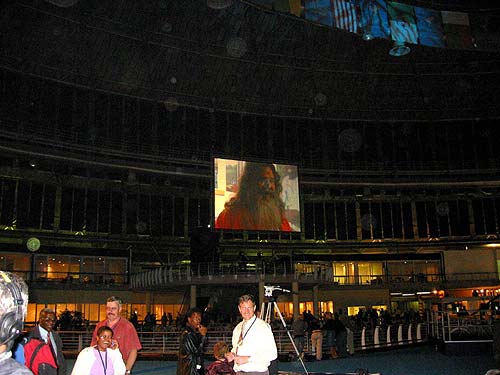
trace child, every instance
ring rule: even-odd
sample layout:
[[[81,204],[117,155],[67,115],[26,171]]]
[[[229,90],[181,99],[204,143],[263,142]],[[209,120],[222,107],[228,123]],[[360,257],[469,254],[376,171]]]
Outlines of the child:
[[[213,350],[215,359],[215,361],[206,367],[205,375],[235,375],[233,367],[233,363],[229,363],[225,357],[225,354],[229,351],[228,346],[223,342],[222,341],[215,343]]]

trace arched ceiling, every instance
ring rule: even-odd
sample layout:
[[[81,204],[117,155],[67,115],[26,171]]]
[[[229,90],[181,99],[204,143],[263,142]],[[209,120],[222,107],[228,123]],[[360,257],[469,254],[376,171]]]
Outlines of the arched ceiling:
[[[57,4],[53,1],[21,0],[11,1],[0,10],[0,66],[6,69],[87,88],[133,96],[155,101],[208,108],[285,116],[330,118],[358,121],[422,121],[499,118],[498,100],[500,88],[500,52],[468,51],[412,46],[412,51],[408,56],[398,58],[387,55],[392,43],[387,40],[364,41],[357,35],[316,25],[295,17],[256,7],[249,3],[236,1],[229,8],[218,10],[207,7],[206,0],[169,0],[147,1],[125,0],[81,0],[75,4]]]

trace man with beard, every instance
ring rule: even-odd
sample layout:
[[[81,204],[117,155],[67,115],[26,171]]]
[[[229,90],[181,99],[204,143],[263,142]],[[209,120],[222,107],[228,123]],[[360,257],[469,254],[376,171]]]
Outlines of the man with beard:
[[[122,305],[122,300],[114,296],[110,296],[107,300],[106,308],[107,318],[96,325],[92,338],[91,346],[95,346],[97,343],[97,332],[101,326],[107,326],[112,329],[114,333],[113,338],[117,341],[119,349],[121,353],[126,366],[126,374],[130,374],[138,355],[138,352],[142,347],[135,329],[132,323],[126,319],[121,317]]]
[[[216,228],[221,229],[271,230],[280,231],[291,231],[291,227],[284,214],[285,207],[280,195],[282,191],[282,187],[279,174],[273,164],[255,163],[247,162],[240,180],[237,195],[226,202],[224,210],[217,216],[216,224]]]

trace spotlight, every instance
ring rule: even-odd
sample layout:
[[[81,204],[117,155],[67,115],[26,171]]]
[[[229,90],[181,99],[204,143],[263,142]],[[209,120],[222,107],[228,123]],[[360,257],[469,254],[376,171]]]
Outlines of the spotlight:
[[[35,168],[37,167],[37,163],[36,160],[32,159],[29,161],[29,165],[31,168]]]
[[[401,41],[395,41],[394,44],[393,48],[390,49],[389,54],[390,55],[395,57],[399,57],[404,56],[410,53],[411,49],[407,46],[406,47],[405,42]]]

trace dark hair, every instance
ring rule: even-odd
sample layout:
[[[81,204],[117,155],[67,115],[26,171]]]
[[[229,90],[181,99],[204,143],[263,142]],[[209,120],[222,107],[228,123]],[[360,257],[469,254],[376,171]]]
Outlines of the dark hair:
[[[264,163],[246,162],[242,175],[240,176],[239,187],[238,191],[235,196],[225,203],[225,207],[236,206],[243,206],[249,208],[250,210],[254,209],[254,202],[259,190],[257,183],[261,177],[261,173],[268,168],[272,171],[275,181],[276,189],[274,193],[274,196],[282,211],[284,208],[284,204],[280,197],[282,190],[281,179],[273,163]]]
[[[111,332],[112,336],[114,335],[113,329],[108,326],[102,326],[100,327],[99,327],[96,333],[96,336],[99,337],[103,332],[107,331]]]
[[[194,314],[197,313],[202,314],[202,312],[200,308],[194,307],[188,310],[186,314],[186,318],[190,317]]]
[[[186,326],[188,318],[189,318],[195,314],[196,313],[202,315],[202,312],[200,308],[194,307],[188,310],[184,316],[182,323],[183,326]]]

